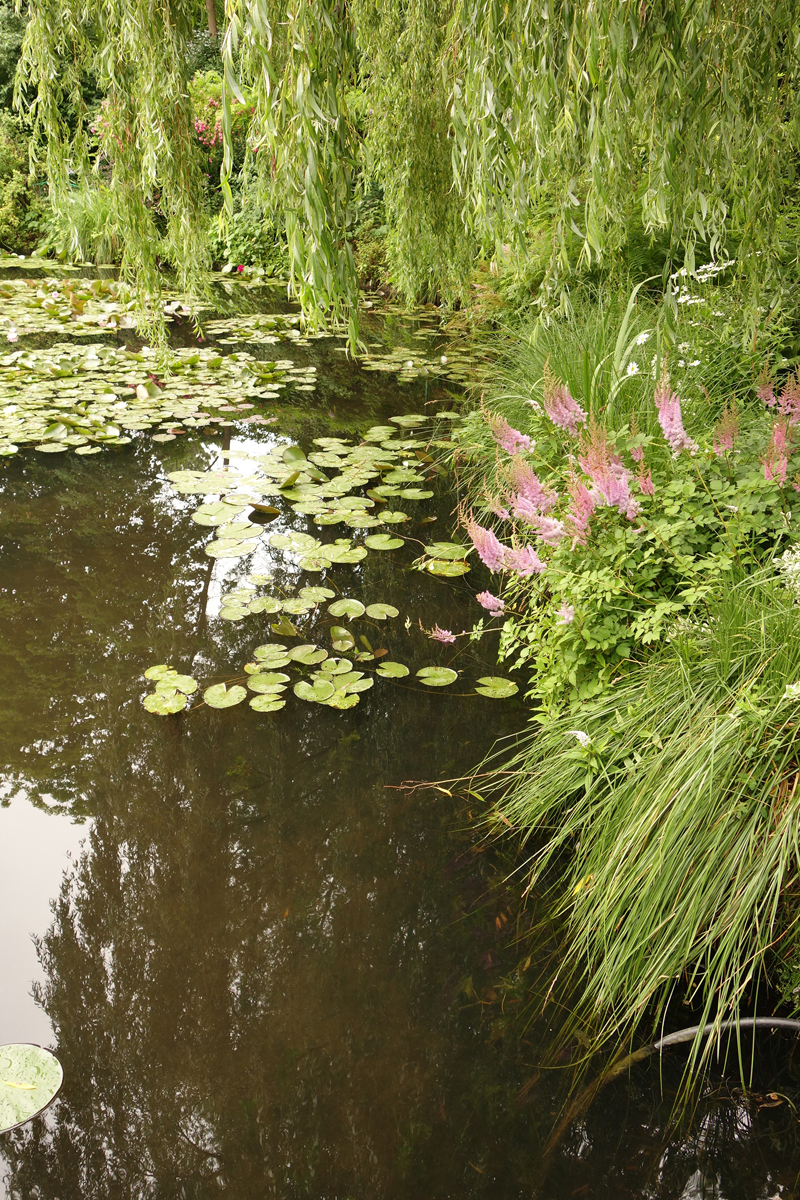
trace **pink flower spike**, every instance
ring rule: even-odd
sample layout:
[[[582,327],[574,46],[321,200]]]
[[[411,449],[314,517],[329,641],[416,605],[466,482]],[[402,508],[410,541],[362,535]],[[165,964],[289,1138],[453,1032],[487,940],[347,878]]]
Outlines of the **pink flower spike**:
[[[578,427],[586,422],[587,416],[579,403],[574,400],[565,384],[550,371],[549,360],[545,363],[544,374],[544,389],[543,402],[546,413],[552,422],[559,427],[565,429],[573,437],[577,436]]]
[[[533,547],[529,545],[521,549],[507,549],[505,553],[505,565],[507,569],[521,576],[528,576],[545,572],[546,564],[541,560]]]
[[[481,526],[471,518],[466,523],[467,532],[481,560],[490,571],[497,572],[503,569],[506,549],[496,536],[493,531]]]
[[[681,402],[677,394],[671,391],[669,374],[665,363],[654,393],[654,398],[658,411],[658,417],[662,430],[675,459],[684,448],[692,455],[698,452],[699,447],[685,432],[682,421]]]
[[[529,451],[532,445],[530,437],[514,429],[504,417],[494,414],[487,414],[487,421],[495,441],[509,454],[514,455],[518,452],[518,448],[522,447],[525,451]]]
[[[536,474],[527,463],[516,456],[511,464],[509,473],[518,496],[523,498],[538,511],[545,514],[554,507],[558,499],[558,493],[552,489],[544,487]]]
[[[438,623],[429,635],[432,639],[447,644],[456,642],[456,637],[451,631],[439,628]]]
[[[637,480],[640,490],[643,495],[654,496],[654,486],[651,475],[650,469],[643,466],[640,471]]]
[[[574,619],[574,606],[564,604],[556,612],[557,619],[556,624],[561,625],[567,625],[572,623]]]
[[[491,616],[502,616],[505,608],[504,602],[487,591],[476,594],[476,599],[482,607],[488,610]]]

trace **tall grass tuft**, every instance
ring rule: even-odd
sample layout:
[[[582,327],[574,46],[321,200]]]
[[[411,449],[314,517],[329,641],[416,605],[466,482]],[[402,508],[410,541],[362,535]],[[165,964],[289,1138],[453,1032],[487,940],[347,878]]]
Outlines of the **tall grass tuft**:
[[[700,1009],[699,1025],[736,1018],[775,966],[797,957],[800,850],[800,695],[800,642],[794,598],[776,579],[764,573],[723,587],[708,603],[705,619],[681,623],[665,646],[601,699],[583,707],[579,730],[574,716],[556,719],[525,738],[494,784],[493,819],[511,824],[521,838],[529,887],[548,890],[565,920],[567,947],[558,988],[582,997],[577,1014],[593,1027],[597,1044],[626,1035],[644,1023],[655,1028],[670,997],[677,992]],[[690,1066],[699,1067],[713,1050],[714,1040],[696,1037],[691,1049]]]

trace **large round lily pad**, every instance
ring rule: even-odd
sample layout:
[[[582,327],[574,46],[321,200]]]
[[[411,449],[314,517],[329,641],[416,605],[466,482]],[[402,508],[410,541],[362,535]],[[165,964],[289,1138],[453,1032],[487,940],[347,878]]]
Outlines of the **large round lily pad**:
[[[145,697],[142,703],[147,711],[156,715],[171,715],[183,710],[187,704],[187,695],[176,691],[170,695],[166,695],[156,692]]]
[[[333,695],[335,690],[333,682],[323,678],[316,678],[313,682],[299,681],[294,688],[294,692],[300,699],[311,702],[323,703]]]
[[[0,1047],[0,1133],[4,1133],[30,1120],[49,1106],[55,1098],[63,1082],[63,1070],[55,1055],[39,1046],[30,1044],[7,1044]]]
[[[371,535],[365,538],[365,545],[374,550],[387,551],[400,548],[405,544],[402,538],[391,536],[391,534],[384,533]]]
[[[366,615],[375,620],[384,620],[388,618],[393,618],[399,616],[399,610],[390,604],[382,603],[374,603],[367,606],[366,611]]]
[[[450,684],[458,678],[458,672],[450,668],[432,666],[423,668],[416,673],[421,682],[427,686],[442,687]]]
[[[258,694],[249,701],[250,707],[256,711],[261,712],[275,712],[285,707],[286,700],[275,698],[274,693]]]
[[[363,615],[365,611],[364,605],[360,602],[354,599],[345,597],[332,603],[328,607],[328,612],[335,617],[347,617],[351,619],[359,617]]]
[[[482,677],[477,681],[479,686],[476,687],[476,692],[482,695],[493,698],[506,698],[516,694],[519,690],[518,685],[511,680],[501,677]]]
[[[409,675],[409,668],[403,664],[392,661],[385,661],[376,669],[376,673],[383,678],[401,678]]]
[[[204,695],[205,703],[210,707],[220,709],[231,707],[241,703],[247,696],[247,690],[240,685],[233,685],[228,689],[225,684],[215,684],[205,690]]]

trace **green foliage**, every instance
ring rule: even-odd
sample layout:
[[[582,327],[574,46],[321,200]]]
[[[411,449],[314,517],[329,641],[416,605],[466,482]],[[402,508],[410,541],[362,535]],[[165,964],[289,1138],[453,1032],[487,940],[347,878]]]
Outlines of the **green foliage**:
[[[0,3],[0,108],[10,110],[12,105],[14,78],[25,29],[25,18],[17,13],[13,4]]]
[[[39,249],[41,253],[52,253],[63,260],[101,264],[119,264],[124,254],[125,224],[121,221],[112,190],[102,180],[94,183],[86,183],[68,194],[59,208],[49,216]]]
[[[549,890],[566,923],[566,968],[556,988],[557,997],[577,1005],[577,1018],[592,1025],[597,1041],[625,1036],[644,1019],[654,1029],[664,1003],[677,994],[699,1007],[699,1024],[735,1017],[757,992],[766,972],[781,962],[786,983],[798,977],[796,876],[800,865],[797,708],[800,692],[800,645],[796,637],[797,610],[794,598],[766,571],[747,581],[724,584],[709,595],[701,617],[673,625],[669,642],[609,695],[582,706],[577,730],[575,715],[560,717],[523,739],[516,757],[505,762],[495,811],[526,839],[528,884]],[[691,1060],[694,1065],[714,1050],[714,1040],[695,1039]]]
[[[639,301],[623,313],[618,298],[586,306],[578,319],[555,322],[530,338],[509,336],[505,370],[495,372],[481,409],[475,410],[458,436],[457,462],[475,514],[494,525],[506,544],[532,544],[543,565],[539,574],[504,574],[506,612],[500,656],[533,669],[530,693],[550,708],[578,703],[598,694],[661,641],[677,615],[693,612],[732,570],[752,571],[800,533],[800,502],[791,480],[800,463],[791,444],[785,475],[765,468],[777,416],[756,397],[756,353],[741,348],[742,317],[734,317],[734,298],[720,287],[707,300],[687,290],[678,325],[681,341],[672,354],[686,432],[693,443],[674,454],[659,424],[654,378],[660,374],[656,305]],[[588,419],[571,433],[548,416],[546,396],[556,385],[552,372],[564,382]],[[530,513],[526,508],[518,471],[558,497]],[[511,455],[500,447],[504,419],[533,441],[529,452]],[[625,502],[604,500],[596,479],[604,469],[624,480]],[[580,486],[593,492],[591,518],[585,536],[575,523]],[[780,326],[778,321],[754,343],[779,355]],[[732,447],[720,447],[720,428],[729,424]],[[493,513],[512,513],[500,526]],[[700,383],[708,377],[713,393]]]
[[[17,120],[10,113],[0,111],[0,244],[5,250],[17,253],[28,253],[37,245],[45,228],[46,210],[46,199],[35,179],[29,175],[27,139]]]

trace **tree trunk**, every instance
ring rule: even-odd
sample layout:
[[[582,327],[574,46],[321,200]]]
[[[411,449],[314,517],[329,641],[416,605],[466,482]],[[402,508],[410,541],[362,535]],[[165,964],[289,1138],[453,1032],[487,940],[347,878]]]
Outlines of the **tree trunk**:
[[[218,38],[218,32],[215,7],[215,0],[206,0],[206,6],[208,18],[208,29],[210,37],[214,39]]]

